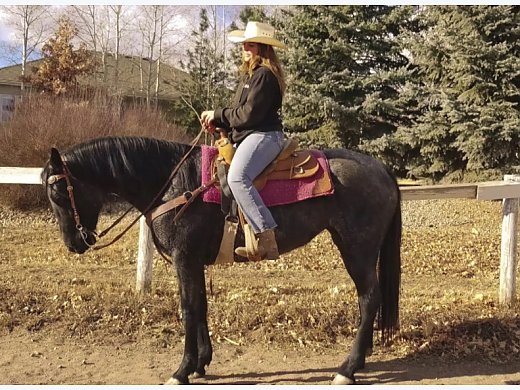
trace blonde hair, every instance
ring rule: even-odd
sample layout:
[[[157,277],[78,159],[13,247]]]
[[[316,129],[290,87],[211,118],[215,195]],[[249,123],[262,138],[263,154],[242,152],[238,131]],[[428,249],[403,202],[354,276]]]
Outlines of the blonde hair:
[[[250,61],[245,61],[243,60],[239,70],[241,76],[249,75],[251,77],[256,66],[264,66],[271,70],[276,77],[277,78],[282,96],[283,96],[286,88],[285,77],[277,55],[272,46],[259,43],[255,43],[259,46],[258,55],[254,55]]]

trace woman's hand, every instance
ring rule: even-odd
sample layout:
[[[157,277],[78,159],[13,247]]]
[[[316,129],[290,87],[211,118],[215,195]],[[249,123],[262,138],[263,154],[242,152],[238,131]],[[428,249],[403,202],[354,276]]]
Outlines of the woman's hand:
[[[214,111],[212,110],[210,111],[206,111],[202,112],[201,117],[201,123],[204,128],[212,135],[215,130],[214,117]]]

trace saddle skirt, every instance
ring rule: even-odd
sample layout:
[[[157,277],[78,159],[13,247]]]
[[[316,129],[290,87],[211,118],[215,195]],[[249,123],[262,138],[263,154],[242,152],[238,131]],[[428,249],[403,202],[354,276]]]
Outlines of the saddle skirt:
[[[330,175],[330,169],[325,155],[320,150],[301,150],[295,152],[287,159],[278,162],[275,170],[259,176],[254,183],[267,207],[299,202],[306,199],[333,194],[334,189]],[[202,144],[202,185],[207,183],[213,178],[215,161],[218,156],[218,148]],[[213,186],[203,193],[203,201],[220,204],[221,200],[220,190],[217,186]]]

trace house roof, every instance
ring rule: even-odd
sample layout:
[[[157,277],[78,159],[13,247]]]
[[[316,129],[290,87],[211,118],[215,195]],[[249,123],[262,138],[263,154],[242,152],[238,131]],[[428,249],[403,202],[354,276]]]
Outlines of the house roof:
[[[21,65],[12,65],[14,66],[3,67],[5,68],[0,68],[0,84],[7,85],[15,86],[19,86],[20,82],[19,78],[21,74]]]
[[[93,75],[83,76],[78,79],[81,84],[94,86],[99,85],[106,87],[113,90],[115,89],[124,96],[141,97],[145,97],[148,83],[150,83],[150,89],[152,96],[155,89],[155,79],[157,72],[157,63],[151,63],[148,59],[135,56],[119,55],[118,80],[116,87],[115,77],[116,61],[114,55],[108,53],[105,58],[106,68],[106,75],[101,64],[101,52],[95,54],[98,64],[97,69]],[[187,73],[165,63],[160,63],[158,97],[162,100],[172,100],[179,96],[177,85],[188,77]],[[21,64],[0,68],[0,85],[20,86]],[[37,67],[43,61],[41,59],[27,62],[28,74],[33,67]],[[151,77],[148,76],[150,70]]]

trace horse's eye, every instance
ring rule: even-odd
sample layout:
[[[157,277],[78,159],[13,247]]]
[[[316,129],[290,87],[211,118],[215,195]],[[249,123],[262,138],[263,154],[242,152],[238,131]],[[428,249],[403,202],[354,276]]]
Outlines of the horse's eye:
[[[66,206],[69,200],[68,195],[65,190],[60,190],[57,185],[53,185],[51,188],[51,195],[54,202],[61,206]]]

